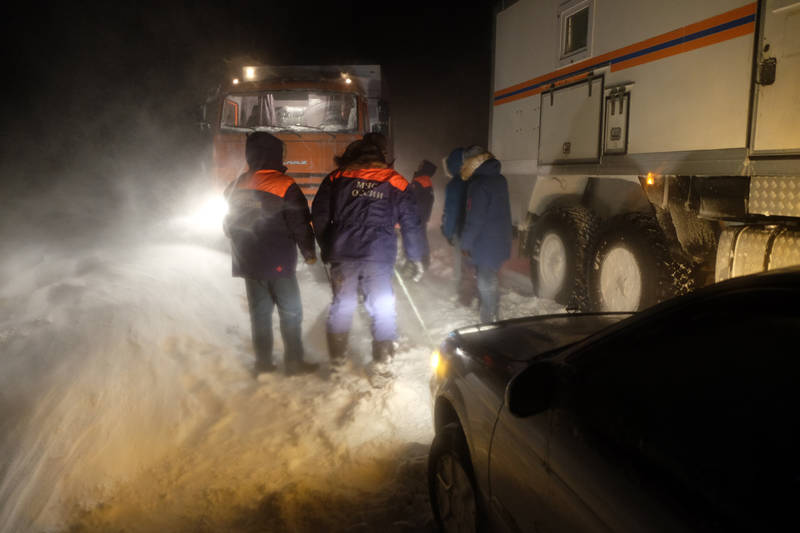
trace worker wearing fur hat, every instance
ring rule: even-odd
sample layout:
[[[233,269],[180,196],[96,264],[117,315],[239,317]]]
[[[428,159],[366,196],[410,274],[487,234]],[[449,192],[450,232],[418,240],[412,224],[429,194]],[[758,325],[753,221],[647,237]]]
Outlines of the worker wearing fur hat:
[[[340,157],[335,158],[338,169],[324,179],[312,203],[312,218],[323,261],[329,263],[333,297],[327,322],[328,347],[333,369],[338,370],[344,362],[348,336],[354,312],[358,304],[359,287],[365,295],[365,306],[372,319],[373,361],[383,364],[393,356],[396,334],[395,302],[392,287],[392,276],[397,253],[395,225],[399,224],[406,256],[415,268],[414,277],[418,280],[424,270],[421,260],[428,252],[415,200],[406,179],[388,166],[380,146],[360,139],[351,143]]]
[[[464,227],[461,236],[461,246],[477,269],[477,280],[480,303],[480,317],[482,322],[491,322],[498,320],[499,286],[499,268],[510,256],[512,233],[510,206],[507,182],[502,174],[500,162],[489,152],[478,146],[472,146],[465,150],[461,174],[462,180],[469,180]]]

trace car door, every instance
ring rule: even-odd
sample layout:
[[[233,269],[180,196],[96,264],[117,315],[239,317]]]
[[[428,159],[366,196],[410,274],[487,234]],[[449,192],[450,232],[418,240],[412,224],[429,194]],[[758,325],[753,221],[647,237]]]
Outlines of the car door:
[[[650,319],[629,330],[574,355],[567,365],[569,377],[561,387],[551,413],[548,464],[551,476],[548,493],[553,531],[712,531],[767,530],[778,524],[797,500],[800,471],[794,450],[799,443],[796,410],[800,406],[796,384],[800,378],[796,334],[799,329],[796,291],[740,291],[691,303]]]
[[[538,532],[546,530],[548,508],[547,495],[549,476],[547,470],[547,436],[550,416],[548,412],[521,419],[509,413],[508,406],[504,405],[497,419],[491,443],[491,450],[489,466],[492,524],[492,531],[513,531]]]

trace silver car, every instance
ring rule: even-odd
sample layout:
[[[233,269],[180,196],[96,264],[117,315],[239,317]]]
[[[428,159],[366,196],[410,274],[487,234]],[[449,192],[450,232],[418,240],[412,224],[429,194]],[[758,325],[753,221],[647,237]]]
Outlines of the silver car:
[[[800,273],[795,271],[733,279],[632,315],[582,314],[536,317],[460,329],[451,333],[434,353],[432,383],[435,436],[429,456],[429,488],[435,520],[443,531],[629,532],[640,531],[768,531],[797,530],[793,511],[800,498],[800,421],[796,415],[800,402]]]

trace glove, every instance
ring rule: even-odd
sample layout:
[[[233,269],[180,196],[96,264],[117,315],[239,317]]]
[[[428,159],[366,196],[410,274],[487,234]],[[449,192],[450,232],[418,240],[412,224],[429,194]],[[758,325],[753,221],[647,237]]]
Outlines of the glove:
[[[311,265],[315,264],[317,260],[317,258],[315,257],[310,257],[312,258],[307,258],[305,261],[306,264]]]
[[[425,270],[424,264],[420,261],[410,261],[409,273],[412,281],[417,282],[421,280]]]

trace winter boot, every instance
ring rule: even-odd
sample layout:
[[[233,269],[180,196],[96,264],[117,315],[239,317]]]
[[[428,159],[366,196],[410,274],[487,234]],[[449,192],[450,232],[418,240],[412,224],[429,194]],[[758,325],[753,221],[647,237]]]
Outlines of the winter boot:
[[[285,364],[285,374],[288,376],[292,376],[306,374],[310,374],[316,372],[319,367],[318,364],[306,362],[302,360],[298,361],[287,361]]]
[[[341,367],[345,362],[345,354],[347,346],[348,333],[335,333],[327,332],[328,351],[332,367]]]
[[[372,346],[372,351],[373,361],[380,363],[386,363],[394,356],[394,343],[391,339],[385,341],[373,341]]]
[[[394,354],[394,342],[390,340],[386,341],[373,341],[373,360],[367,367],[367,378],[372,387],[377,388],[384,388],[393,380],[394,374],[391,367],[390,362]]]
[[[261,359],[257,359],[253,368],[253,375],[257,378],[260,374],[276,372],[277,368],[272,362],[271,360]]]

